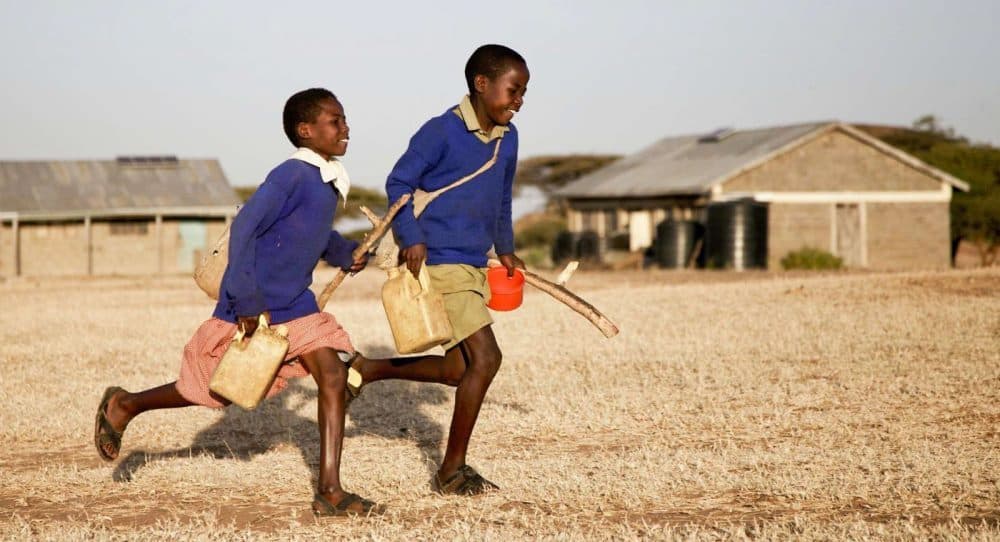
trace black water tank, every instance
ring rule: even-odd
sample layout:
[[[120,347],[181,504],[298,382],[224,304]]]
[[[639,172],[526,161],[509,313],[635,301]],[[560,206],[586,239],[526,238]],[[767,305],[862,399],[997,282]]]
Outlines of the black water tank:
[[[738,270],[753,269],[767,269],[767,234],[768,210],[766,204],[749,199],[733,200],[708,204],[704,247],[706,267]]]
[[[577,246],[580,237],[580,233],[566,231],[562,231],[557,236],[552,248],[552,261],[557,264],[571,260],[578,259]]]
[[[657,227],[656,240],[654,244],[656,262],[661,268],[680,269],[685,268],[690,260],[698,240],[702,238],[704,231],[704,227],[696,221],[677,221],[668,219],[660,223]]]
[[[576,246],[576,252],[579,260],[585,262],[592,262],[600,260],[600,241],[596,232],[588,230],[580,233],[580,236]]]

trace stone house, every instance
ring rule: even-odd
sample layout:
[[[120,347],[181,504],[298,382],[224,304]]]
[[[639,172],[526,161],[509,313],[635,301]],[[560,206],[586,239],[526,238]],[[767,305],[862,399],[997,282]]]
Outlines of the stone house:
[[[791,251],[806,247],[818,248],[842,257],[847,267],[879,269],[943,268],[950,266],[949,206],[953,189],[967,191],[969,185],[849,125],[836,121],[735,131],[722,130],[706,135],[667,137],[638,152],[570,183],[554,194],[566,201],[568,229],[573,232],[593,231],[603,240],[627,235],[628,250],[643,251],[654,243],[656,227],[664,219],[704,221],[706,207],[711,203],[748,197],[767,204],[766,267],[780,268],[780,260]]]
[[[204,250],[215,241],[235,214],[240,201],[229,184],[217,159],[180,160],[172,156],[147,157],[121,157],[115,160],[41,161],[0,161],[0,276],[134,275],[191,272]]]

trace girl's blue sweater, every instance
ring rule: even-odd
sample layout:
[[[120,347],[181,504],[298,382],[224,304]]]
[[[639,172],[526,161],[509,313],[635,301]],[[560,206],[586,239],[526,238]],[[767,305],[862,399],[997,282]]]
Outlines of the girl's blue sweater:
[[[462,186],[447,191],[438,197],[415,220],[411,202],[402,208],[392,224],[400,247],[405,248],[420,243],[427,244],[427,264],[461,263],[485,268],[488,250],[493,246],[498,255],[514,253],[511,213],[512,187],[517,160],[518,138],[514,125],[510,123],[508,132],[500,139],[500,149],[496,163],[489,169]],[[452,109],[426,122],[411,139],[408,147],[388,176],[386,190],[390,202],[418,188],[429,192],[443,187],[479,169],[492,156],[496,140],[484,143],[468,130],[464,121]]]
[[[339,196],[331,184],[323,182],[317,167],[296,159],[289,159],[272,170],[265,180],[236,216],[231,224],[228,266],[222,280],[219,300],[212,316],[235,323],[239,316],[255,316],[266,310],[270,312],[272,322],[279,323],[318,312],[318,305],[310,288],[313,270],[321,257],[332,265],[346,270],[353,264],[352,252],[359,243],[347,240],[331,229]]]

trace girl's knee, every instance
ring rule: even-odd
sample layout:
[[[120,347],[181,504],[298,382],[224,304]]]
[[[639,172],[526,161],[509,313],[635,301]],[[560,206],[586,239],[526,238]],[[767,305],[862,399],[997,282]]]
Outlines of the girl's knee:
[[[340,361],[335,352],[331,350],[329,355],[322,355],[318,356],[310,368],[318,387],[323,388],[342,388],[345,384],[347,376],[347,369],[344,363]]]

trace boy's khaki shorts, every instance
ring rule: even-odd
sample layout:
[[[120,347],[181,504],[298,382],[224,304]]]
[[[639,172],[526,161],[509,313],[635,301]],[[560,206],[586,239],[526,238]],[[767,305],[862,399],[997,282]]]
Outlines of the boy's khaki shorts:
[[[446,350],[451,348],[480,329],[494,323],[486,306],[491,294],[486,277],[486,270],[464,264],[427,265],[432,287],[443,295],[445,308],[453,329],[453,339],[441,346]]]

